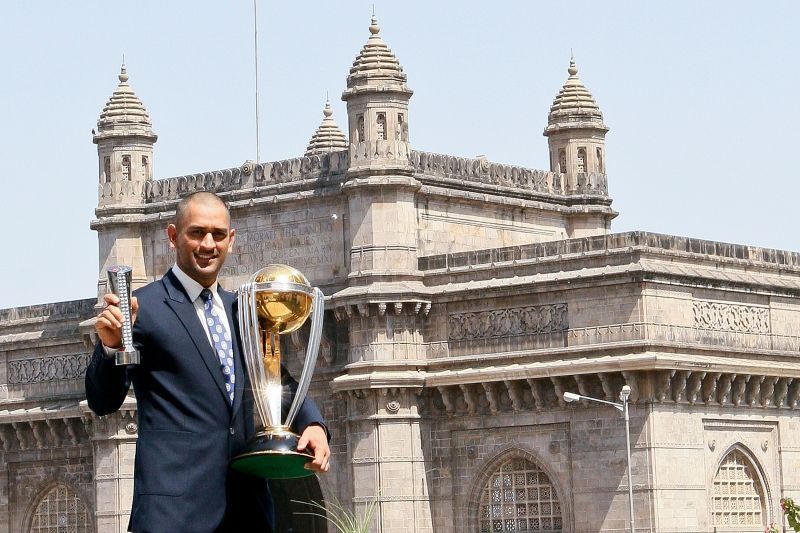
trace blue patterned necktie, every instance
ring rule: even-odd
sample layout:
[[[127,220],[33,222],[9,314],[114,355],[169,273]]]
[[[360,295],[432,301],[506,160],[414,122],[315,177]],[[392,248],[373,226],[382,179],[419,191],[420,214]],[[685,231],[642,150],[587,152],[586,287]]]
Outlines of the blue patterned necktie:
[[[225,383],[226,390],[231,404],[233,404],[235,378],[233,352],[231,338],[230,334],[220,320],[216,309],[214,309],[212,299],[212,294],[209,289],[205,288],[201,291],[200,296],[204,303],[204,311],[206,326],[210,335],[216,353],[219,359]]]

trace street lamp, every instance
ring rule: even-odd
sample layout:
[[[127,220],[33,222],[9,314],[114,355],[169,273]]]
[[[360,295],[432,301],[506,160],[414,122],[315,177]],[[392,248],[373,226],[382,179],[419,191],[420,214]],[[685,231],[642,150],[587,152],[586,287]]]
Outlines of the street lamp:
[[[582,400],[586,400],[611,405],[624,414],[626,435],[627,466],[629,510],[630,529],[631,533],[635,532],[632,483],[631,455],[630,429],[628,403],[631,392],[630,386],[624,385],[620,393],[620,398],[622,404],[581,395],[570,392],[564,392],[563,396],[564,402],[574,402]]]

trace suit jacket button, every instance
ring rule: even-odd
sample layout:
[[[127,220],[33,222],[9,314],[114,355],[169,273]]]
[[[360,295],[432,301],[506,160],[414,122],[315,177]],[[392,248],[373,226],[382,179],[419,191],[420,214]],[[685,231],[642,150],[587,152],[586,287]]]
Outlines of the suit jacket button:
[[[234,435],[235,433],[235,431],[233,427],[230,427],[229,430],[230,435]]]

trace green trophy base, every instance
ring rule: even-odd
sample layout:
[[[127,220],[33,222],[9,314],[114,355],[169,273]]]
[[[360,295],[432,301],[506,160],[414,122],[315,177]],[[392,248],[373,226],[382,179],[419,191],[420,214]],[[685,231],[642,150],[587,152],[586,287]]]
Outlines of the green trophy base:
[[[254,476],[269,479],[281,479],[298,478],[313,475],[312,471],[306,469],[305,465],[311,462],[314,458],[313,454],[306,452],[298,452],[297,447],[299,436],[289,433],[269,434],[265,432],[261,432],[248,441],[243,452],[235,457],[230,464],[231,468]]]

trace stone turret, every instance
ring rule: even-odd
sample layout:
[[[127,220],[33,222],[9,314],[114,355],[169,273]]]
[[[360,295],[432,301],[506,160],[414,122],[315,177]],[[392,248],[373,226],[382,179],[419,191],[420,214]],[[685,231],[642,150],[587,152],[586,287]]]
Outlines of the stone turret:
[[[142,211],[145,201],[145,184],[152,180],[153,146],[158,137],[153,133],[150,118],[143,104],[128,84],[129,76],[123,63],[119,76],[119,84],[102,110],[92,141],[97,145],[99,165],[99,194],[96,218],[90,226],[98,232],[99,254],[98,303],[102,303],[100,296],[106,292],[106,270],[108,266],[124,264],[132,267],[134,289],[148,281],[144,258],[142,235],[144,225],[136,223],[144,219]]]
[[[548,117],[548,124],[543,134],[548,137],[551,171],[566,174],[565,192],[569,194],[581,193],[587,184],[606,181],[596,176],[605,176],[605,135],[609,129],[603,122],[603,116],[591,94],[578,77],[578,70],[573,57],[568,68],[569,77],[553,102]]]
[[[374,167],[412,175],[411,167],[409,163],[408,124],[408,103],[413,92],[406,86],[406,76],[398,60],[380,36],[380,28],[374,15],[369,30],[371,35],[354,61],[347,79],[347,88],[342,95],[342,100],[347,103],[349,131],[351,174]]]
[[[123,63],[119,76],[119,84],[104,107],[97,123],[97,129],[93,136],[93,142],[97,145],[99,166],[99,206],[122,205],[138,205],[144,203],[143,191],[145,182],[152,180],[153,146],[158,137],[153,133],[150,118],[143,104],[128,84],[129,76]]]
[[[319,155],[335,151],[348,150],[348,144],[345,136],[336,124],[332,117],[333,112],[329,101],[326,101],[325,107],[323,111],[324,118],[321,124],[312,137],[306,149],[305,156]]]

